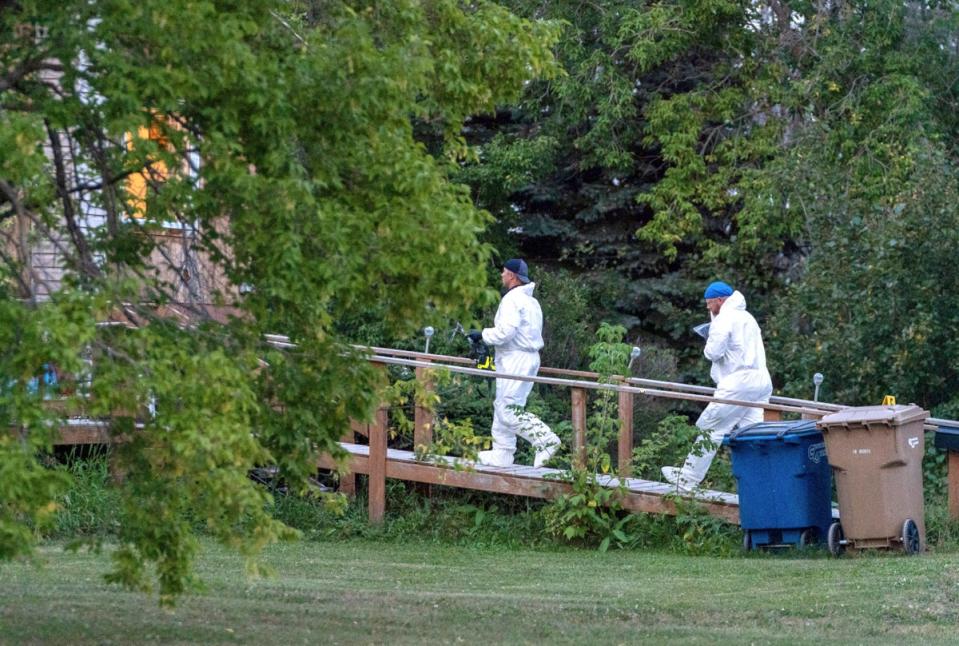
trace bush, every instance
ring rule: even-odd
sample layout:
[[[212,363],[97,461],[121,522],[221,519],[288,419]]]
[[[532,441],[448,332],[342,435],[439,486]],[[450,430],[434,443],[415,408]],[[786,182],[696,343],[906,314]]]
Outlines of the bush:
[[[785,394],[808,397],[810,377],[816,372],[825,374],[821,398],[851,404],[880,401],[885,394],[894,394],[901,401],[932,407],[947,402],[959,388],[959,338],[953,333],[959,321],[959,266],[950,261],[959,242],[959,168],[927,138],[904,156],[909,172],[894,182],[884,176],[881,186],[891,191],[881,198],[856,191],[837,190],[803,202],[809,224],[809,253],[801,279],[782,292],[764,329],[771,372],[779,377]],[[816,176],[794,184],[796,189],[835,181],[826,175],[836,168],[807,161],[803,168]]]
[[[578,468],[565,472],[561,479],[569,483],[573,489],[572,493],[561,495],[545,507],[543,511],[546,532],[553,537],[575,544],[586,545],[598,545],[600,551],[605,551],[612,545],[621,547],[631,544],[636,540],[629,530],[634,521],[631,515],[620,515],[619,490],[602,486],[598,483],[595,470]]]

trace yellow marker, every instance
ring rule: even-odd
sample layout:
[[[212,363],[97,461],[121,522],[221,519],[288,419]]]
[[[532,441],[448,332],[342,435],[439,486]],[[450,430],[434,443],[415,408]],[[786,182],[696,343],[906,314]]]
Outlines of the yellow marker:
[[[895,396],[891,395],[887,395],[883,397],[882,406],[896,406],[896,400]]]

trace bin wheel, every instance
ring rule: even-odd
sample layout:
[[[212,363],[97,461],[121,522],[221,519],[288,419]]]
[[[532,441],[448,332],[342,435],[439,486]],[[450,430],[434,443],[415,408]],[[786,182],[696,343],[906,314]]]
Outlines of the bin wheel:
[[[743,545],[742,543],[743,550],[747,552],[751,550],[752,546],[752,541],[750,532],[748,530],[744,530],[743,539]]]
[[[814,528],[807,528],[800,533],[798,544],[800,548],[806,547],[815,543],[818,542],[817,530]]]
[[[829,528],[827,538],[827,545],[830,552],[833,556],[838,557],[844,552],[844,534],[840,522],[833,522]]]
[[[902,535],[903,548],[905,553],[909,555],[919,554],[921,548],[921,543],[919,531],[917,524],[911,519],[907,519],[903,524]]]

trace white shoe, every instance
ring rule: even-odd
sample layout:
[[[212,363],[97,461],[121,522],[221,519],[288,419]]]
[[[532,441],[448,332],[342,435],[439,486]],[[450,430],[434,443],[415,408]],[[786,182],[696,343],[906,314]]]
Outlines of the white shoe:
[[[679,478],[679,473],[681,469],[677,467],[667,466],[663,466],[661,470],[662,475],[666,482],[672,484],[676,484]]]
[[[513,465],[513,454],[507,451],[500,449],[491,449],[493,450],[481,451],[476,455],[480,464],[488,466],[507,467]]]
[[[533,466],[536,468],[542,467],[547,462],[556,454],[560,447],[560,443],[556,441],[556,443],[549,445],[535,453]]]
[[[695,485],[691,485],[682,475],[682,468],[667,466],[661,468],[661,472],[665,480],[669,483],[676,486],[677,490],[681,492],[690,492],[695,489]]]

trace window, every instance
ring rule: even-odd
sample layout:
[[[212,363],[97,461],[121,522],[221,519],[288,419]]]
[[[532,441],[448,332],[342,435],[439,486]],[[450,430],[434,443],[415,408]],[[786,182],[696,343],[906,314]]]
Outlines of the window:
[[[141,172],[133,173],[127,177],[125,188],[128,203],[133,219],[152,219],[150,212],[150,205],[158,191],[162,190],[162,185],[175,174],[179,177],[195,177],[199,159],[198,153],[189,152],[180,161],[177,167],[171,172],[166,160],[160,159],[150,162]],[[125,137],[127,149],[131,151],[135,150],[139,142],[148,141],[154,143],[157,148],[173,153],[177,152],[170,139],[169,132],[183,130],[178,123],[161,115],[156,115],[149,127],[143,126],[139,127],[136,133],[127,133]],[[167,220],[157,222],[166,228],[182,228],[182,223]]]

